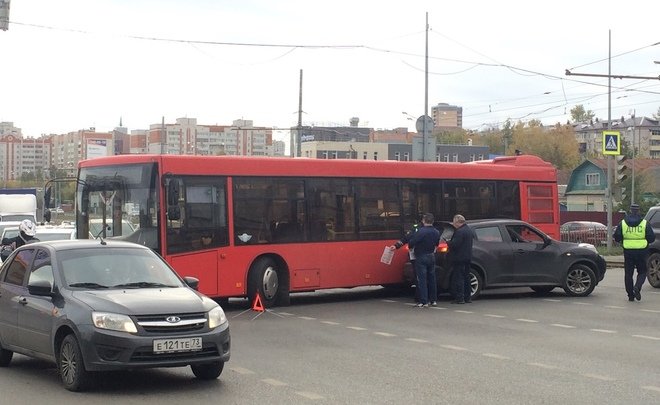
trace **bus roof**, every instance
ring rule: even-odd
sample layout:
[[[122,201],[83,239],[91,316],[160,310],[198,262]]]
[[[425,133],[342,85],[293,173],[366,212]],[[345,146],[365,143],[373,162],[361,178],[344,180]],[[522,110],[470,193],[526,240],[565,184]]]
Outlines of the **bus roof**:
[[[163,155],[149,154],[132,154],[100,157],[79,162],[79,168],[137,163],[159,162],[164,173],[171,172],[179,174],[202,175],[216,174],[239,176],[260,176],[265,175],[299,177],[313,176],[328,177],[411,178],[446,178],[469,179],[515,179],[529,181],[549,181],[556,182],[557,176],[556,168],[552,164],[532,155],[507,156],[481,161],[464,163],[450,162],[420,162],[382,161],[351,159],[327,159],[272,157],[238,156]]]

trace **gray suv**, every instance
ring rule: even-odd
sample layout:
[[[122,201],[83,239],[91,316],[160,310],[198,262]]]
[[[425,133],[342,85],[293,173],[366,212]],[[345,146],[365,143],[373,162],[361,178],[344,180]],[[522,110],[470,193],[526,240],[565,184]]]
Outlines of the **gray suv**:
[[[647,221],[647,225],[652,227],[656,237],[656,239],[653,243],[649,245],[649,255],[647,261],[648,273],[647,277],[650,284],[656,288],[660,288],[660,206],[654,206],[649,209],[644,218]]]

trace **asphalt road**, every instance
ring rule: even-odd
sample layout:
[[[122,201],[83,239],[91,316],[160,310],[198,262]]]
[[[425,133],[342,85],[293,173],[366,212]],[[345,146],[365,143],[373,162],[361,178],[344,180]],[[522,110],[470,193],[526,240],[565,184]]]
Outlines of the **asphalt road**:
[[[545,296],[537,296],[528,289],[512,289],[487,292],[472,304],[451,305],[445,296],[436,308],[414,309],[411,297],[392,295],[380,287],[329,291],[292,296],[292,306],[262,313],[250,311],[246,301],[231,301],[227,308],[232,334],[232,358],[219,380],[211,382],[196,382],[188,368],[105,374],[94,391],[81,394],[70,393],[61,388],[55,369],[46,363],[18,356],[9,368],[0,369],[0,390],[6,403],[68,402],[72,404],[96,402],[178,404],[183,403],[268,404],[390,404],[413,403],[453,404],[527,404],[534,403],[601,404],[660,403],[660,321],[660,291],[645,285],[642,302],[628,302],[623,286],[623,272],[619,269],[609,269],[605,279],[588,298],[570,298],[559,289]]]

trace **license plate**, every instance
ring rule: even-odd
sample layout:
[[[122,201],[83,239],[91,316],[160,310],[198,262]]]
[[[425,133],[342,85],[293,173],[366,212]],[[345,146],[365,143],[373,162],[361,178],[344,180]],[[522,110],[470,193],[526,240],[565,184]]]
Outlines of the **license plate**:
[[[202,349],[202,337],[193,337],[191,338],[165,339],[157,339],[153,341],[153,349],[154,353],[169,353],[176,352],[197,351]]]

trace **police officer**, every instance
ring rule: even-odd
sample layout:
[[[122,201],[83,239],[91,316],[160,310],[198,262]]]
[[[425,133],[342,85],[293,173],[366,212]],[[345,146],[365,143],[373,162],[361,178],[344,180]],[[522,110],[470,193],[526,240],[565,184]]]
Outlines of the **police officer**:
[[[630,207],[630,211],[621,222],[614,232],[614,238],[617,242],[622,243],[624,251],[624,282],[629,301],[641,300],[641,288],[645,281],[647,273],[647,263],[648,245],[655,240],[655,235],[652,229],[639,214],[639,205],[633,203]],[[636,267],[637,276],[633,286],[633,274]]]

